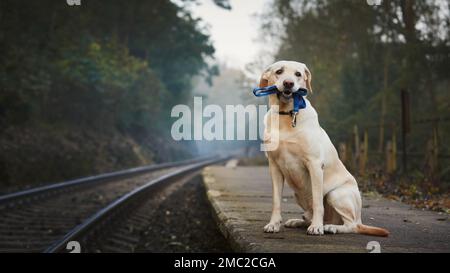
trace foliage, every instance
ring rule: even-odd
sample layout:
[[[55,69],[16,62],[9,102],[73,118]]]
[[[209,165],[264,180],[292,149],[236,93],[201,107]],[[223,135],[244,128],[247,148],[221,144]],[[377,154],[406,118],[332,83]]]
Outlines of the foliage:
[[[274,8],[262,18],[269,18],[262,25],[263,34],[269,39],[281,42],[274,59],[289,59],[301,61],[307,64],[312,71],[314,93],[310,96],[319,113],[321,122],[335,143],[348,141],[354,124],[358,124],[362,130],[368,129],[371,150],[384,151],[383,139],[391,138],[394,130],[400,135],[401,113],[400,90],[405,89],[410,91],[412,120],[441,118],[450,116],[449,76],[448,71],[450,64],[450,3],[446,1],[402,1],[384,0],[380,6],[368,6],[365,1],[301,0],[273,0]],[[413,123],[408,139],[410,144],[407,148],[410,152],[425,153],[426,143],[432,136],[433,128],[439,132],[439,154],[450,154],[450,145],[447,140],[450,133],[448,123],[435,123],[419,124]],[[448,165],[442,160],[442,168]],[[423,165],[423,157],[418,165]]]
[[[365,175],[357,177],[360,189],[366,194],[371,194],[375,190],[389,199],[400,201],[413,205],[414,207],[432,210],[446,213],[450,213],[450,202],[448,189],[443,189],[436,186],[419,172],[412,172],[406,176],[400,177],[393,175],[388,175],[375,169],[372,169]]]
[[[82,1],[81,6],[69,6],[63,1],[45,0],[41,1],[1,0],[0,5],[0,50],[2,54],[0,61],[0,136],[0,177],[4,183],[20,180],[36,181],[60,179],[155,161],[180,159],[194,152],[189,145],[170,142],[170,109],[172,105],[184,102],[191,96],[191,76],[215,70],[207,65],[207,59],[212,57],[214,50],[209,37],[184,7],[184,0],[177,4],[165,0],[143,1],[136,0]],[[72,171],[64,172],[58,167],[41,172],[27,160],[23,160],[25,150],[33,153],[33,161],[46,162],[46,166],[66,166]],[[128,153],[124,151],[121,141],[131,147]],[[79,157],[78,152],[88,153],[89,149],[94,153]],[[21,168],[28,176],[17,175]],[[107,161],[111,158],[111,164],[103,164],[101,158]],[[219,1],[223,6],[227,1]]]

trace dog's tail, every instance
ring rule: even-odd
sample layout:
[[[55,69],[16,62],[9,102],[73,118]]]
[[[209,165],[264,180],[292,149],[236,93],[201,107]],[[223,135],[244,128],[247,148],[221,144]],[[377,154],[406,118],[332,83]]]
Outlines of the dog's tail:
[[[386,237],[389,235],[389,231],[385,229],[377,227],[370,226],[361,224],[358,224],[356,230],[357,233],[361,234],[377,236]]]

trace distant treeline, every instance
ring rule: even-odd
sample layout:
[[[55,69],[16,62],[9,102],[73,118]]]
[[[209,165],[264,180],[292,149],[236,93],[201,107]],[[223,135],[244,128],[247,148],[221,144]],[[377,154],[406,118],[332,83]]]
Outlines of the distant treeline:
[[[172,105],[183,102],[190,96],[192,76],[213,71],[207,64],[205,59],[212,56],[214,49],[207,35],[199,28],[198,23],[186,9],[167,0],[142,1],[138,0],[82,1],[80,6],[69,6],[66,1],[44,0],[39,1],[1,0],[0,8],[0,184],[4,185],[23,182],[52,181],[159,161],[174,160],[189,156],[192,151],[187,145],[174,143],[170,137],[170,110]]]
[[[268,42],[275,40],[281,45],[274,59],[290,59],[305,62],[312,72],[314,94],[309,95],[318,110],[321,122],[336,144],[347,141],[352,135],[354,125],[358,125],[361,133],[367,129],[369,136],[369,148],[373,151],[384,152],[387,140],[391,138],[396,130],[399,150],[401,149],[400,140],[401,110],[400,90],[405,89],[411,93],[411,121],[425,119],[432,120],[426,123],[413,123],[408,138],[408,152],[426,154],[429,144],[436,146],[439,154],[444,156],[450,154],[450,121],[450,14],[450,2],[430,0],[419,1],[407,0],[398,1],[382,0],[380,5],[370,5],[364,1],[302,0],[274,0],[274,5],[263,18],[268,18],[262,23],[263,35]],[[450,178],[449,160],[439,162],[438,176]],[[417,158],[415,167],[425,170],[430,168],[427,156]],[[377,162],[372,158],[371,164],[384,162]],[[441,122],[433,121],[437,118],[441,118]]]

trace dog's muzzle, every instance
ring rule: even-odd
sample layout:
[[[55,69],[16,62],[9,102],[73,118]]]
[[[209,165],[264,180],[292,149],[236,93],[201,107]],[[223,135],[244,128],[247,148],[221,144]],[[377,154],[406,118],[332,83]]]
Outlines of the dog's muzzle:
[[[279,95],[280,96],[281,96],[286,99],[289,100],[293,98],[293,94],[292,90],[286,89],[283,91],[278,93]]]
[[[288,114],[292,116],[293,117],[292,122],[292,127],[296,127],[296,117],[298,113],[299,110],[302,109],[306,108],[306,103],[303,97],[307,95],[308,91],[306,88],[301,88],[294,92],[291,91],[287,89],[281,92],[278,89],[275,85],[273,86],[264,87],[260,88],[256,88],[253,90],[253,94],[257,97],[261,97],[271,95],[276,93],[278,97],[281,96],[279,95],[284,96],[285,91],[290,91],[290,97],[289,99],[293,97],[294,99],[294,107]]]

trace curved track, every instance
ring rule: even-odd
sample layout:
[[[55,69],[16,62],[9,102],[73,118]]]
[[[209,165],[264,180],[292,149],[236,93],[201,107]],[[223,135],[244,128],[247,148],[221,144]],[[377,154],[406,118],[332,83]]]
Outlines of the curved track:
[[[68,242],[72,240],[81,240],[93,232],[103,229],[104,224],[114,219],[119,215],[123,218],[131,214],[126,212],[145,201],[151,192],[159,188],[168,186],[170,181],[180,178],[210,164],[225,160],[222,156],[213,158],[205,158],[138,168],[65,182],[11,194],[0,196],[0,252],[58,252],[65,251]]]

